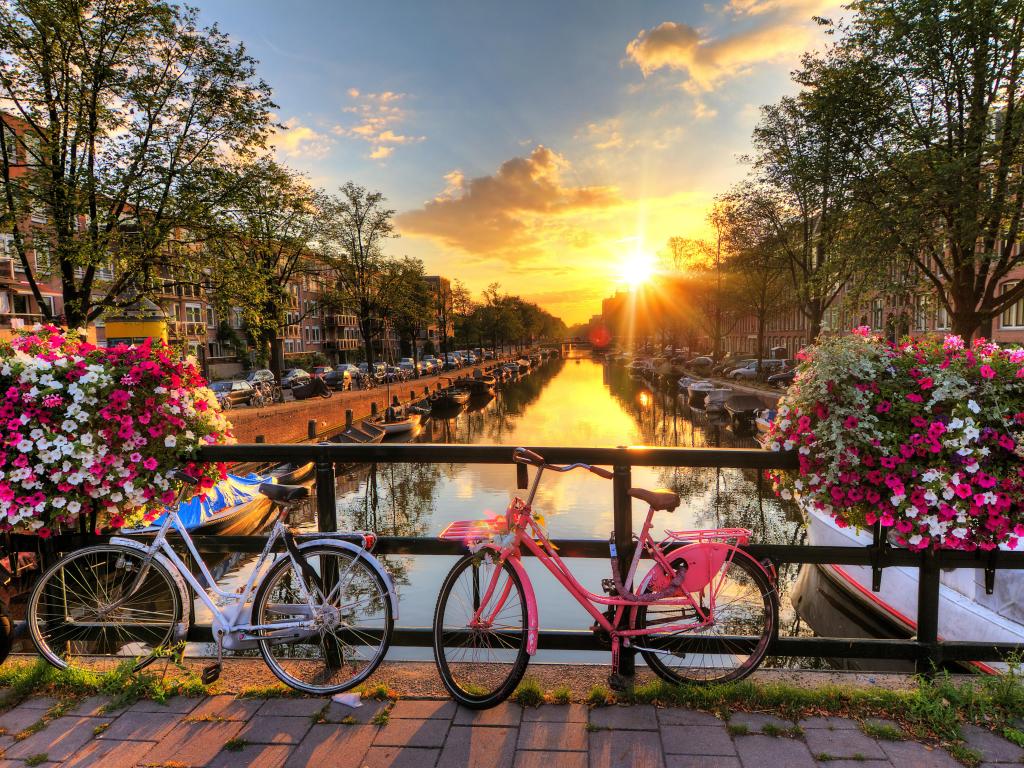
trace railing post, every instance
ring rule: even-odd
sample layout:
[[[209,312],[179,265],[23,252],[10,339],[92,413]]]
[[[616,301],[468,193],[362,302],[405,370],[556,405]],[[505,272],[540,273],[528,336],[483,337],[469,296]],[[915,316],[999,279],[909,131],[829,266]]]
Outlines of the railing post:
[[[631,485],[631,468],[627,465],[614,465],[613,470],[613,512],[614,530],[613,537],[617,553],[617,565],[623,584],[628,576],[634,549],[633,535],[632,500],[628,493]],[[618,676],[613,675],[609,680],[613,688],[627,689],[632,687],[635,674],[635,651],[632,647],[620,648]],[[622,617],[624,621],[629,614],[627,610]]]
[[[922,553],[919,574],[917,622],[918,627],[917,640],[923,647],[925,653],[916,663],[918,673],[930,675],[937,671],[942,661],[941,647],[938,642],[938,622],[940,583],[940,573],[937,556],[934,550],[930,548]]]
[[[335,483],[336,479],[334,462],[326,455],[322,454],[317,457],[315,465],[317,513],[318,531],[323,532],[333,532],[337,530],[336,490]]]

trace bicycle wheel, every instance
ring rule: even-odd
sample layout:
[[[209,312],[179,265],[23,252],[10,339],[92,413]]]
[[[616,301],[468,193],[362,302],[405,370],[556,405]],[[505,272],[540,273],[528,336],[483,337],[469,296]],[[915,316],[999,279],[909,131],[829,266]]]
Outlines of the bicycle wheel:
[[[281,558],[262,581],[253,602],[252,624],[261,628],[260,650],[268,666],[281,681],[298,690],[315,695],[328,695],[348,690],[367,679],[382,661],[389,646],[394,624],[387,584],[368,560],[369,554],[359,555],[343,548],[319,543],[299,548],[320,584],[311,583],[294,566],[290,557]],[[312,607],[303,599],[300,584],[314,597]]]
[[[61,559],[43,574],[31,594],[27,613],[30,636],[39,653],[51,664],[59,669],[74,668],[102,673],[112,669],[128,659],[135,659],[139,670],[155,658],[154,652],[171,644],[183,614],[179,590],[166,568],[156,560],[151,561],[140,585],[132,591],[145,560],[145,554],[131,548],[115,545],[100,545],[79,550]]]
[[[481,613],[484,618],[497,611],[486,627],[470,627],[471,621],[494,577],[497,564],[489,555],[470,554],[458,561],[444,581],[435,612],[433,634],[435,660],[444,686],[455,700],[466,707],[480,709],[492,707],[504,701],[514,690],[524,675],[529,659],[527,651],[528,617],[525,593],[518,574],[508,562],[503,564],[490,600]]]
[[[699,597],[705,607],[710,593],[715,594],[713,624],[701,629],[663,634],[653,634],[634,638],[645,661],[658,676],[670,683],[715,683],[739,680],[750,674],[759,666],[778,631],[778,599],[776,590],[762,569],[746,555],[737,553],[728,560]],[[639,629],[662,625],[685,624],[694,622],[694,609],[680,606],[660,607],[655,604],[638,608],[634,626]],[[719,646],[711,649],[709,640]]]

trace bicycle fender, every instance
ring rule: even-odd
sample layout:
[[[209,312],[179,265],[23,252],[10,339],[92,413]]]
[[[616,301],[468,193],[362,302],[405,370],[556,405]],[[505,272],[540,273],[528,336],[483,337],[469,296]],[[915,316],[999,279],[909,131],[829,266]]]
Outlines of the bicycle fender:
[[[532,656],[536,653],[538,644],[539,622],[537,603],[532,584],[519,557],[509,557],[506,561],[516,572],[523,587],[527,606],[527,653]],[[492,550],[496,555],[500,553],[500,548],[494,545],[485,545],[481,548]]]
[[[390,575],[377,558],[363,548],[342,539],[325,537],[305,541],[297,547],[301,550],[317,545],[323,545],[339,547],[360,556],[373,567],[376,572],[382,577],[388,591],[388,597],[391,604],[393,619],[397,621],[399,614],[399,603],[394,585]],[[278,557],[286,557],[286,552]]]
[[[177,634],[177,639],[182,640],[186,638],[189,627],[190,619],[191,590],[180,573],[177,567],[160,552],[153,553],[153,559],[157,561],[167,570],[178,589],[181,600],[182,612],[181,620]],[[145,552],[148,546],[143,543],[133,539],[122,537],[111,537],[108,543]]]

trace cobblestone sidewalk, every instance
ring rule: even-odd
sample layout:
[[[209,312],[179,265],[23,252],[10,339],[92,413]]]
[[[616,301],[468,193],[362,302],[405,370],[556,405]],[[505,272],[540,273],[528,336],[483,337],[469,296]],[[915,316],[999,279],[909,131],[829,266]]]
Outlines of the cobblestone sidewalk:
[[[164,705],[144,700],[122,710],[107,711],[105,698],[89,698],[60,716],[47,720],[57,700],[33,697],[0,715],[0,768],[28,766],[80,766],[125,767],[258,766],[268,768],[303,766],[445,768],[604,768],[614,766],[653,768],[719,767],[724,768],[801,768],[815,766],[871,768],[955,768],[960,765],[947,752],[905,739],[895,724],[876,721],[864,723],[842,718],[813,718],[796,723],[765,715],[736,713],[727,724],[710,714],[679,708],[660,709],[645,705],[592,708],[576,704],[525,708],[509,703],[483,713],[462,709],[445,700],[367,701],[357,709],[309,698],[243,699],[220,694],[206,698],[175,698]],[[984,730],[968,727],[964,734],[970,748],[980,754],[985,766],[1021,766],[1024,750]]]

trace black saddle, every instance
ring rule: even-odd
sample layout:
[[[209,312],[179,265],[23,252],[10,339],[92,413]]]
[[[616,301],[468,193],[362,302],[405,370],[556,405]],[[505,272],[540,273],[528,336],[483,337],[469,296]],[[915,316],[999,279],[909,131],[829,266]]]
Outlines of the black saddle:
[[[295,503],[309,497],[309,488],[305,486],[270,483],[264,483],[259,486],[259,491],[273,501],[280,504]]]

